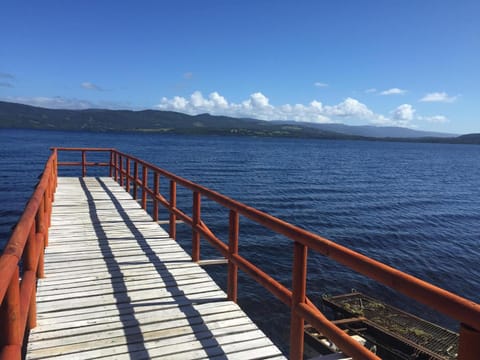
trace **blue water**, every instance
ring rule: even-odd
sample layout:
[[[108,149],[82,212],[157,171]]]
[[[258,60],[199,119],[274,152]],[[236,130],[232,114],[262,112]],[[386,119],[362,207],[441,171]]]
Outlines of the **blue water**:
[[[467,298],[480,303],[480,146],[468,145],[426,144],[288,139],[177,136],[145,134],[79,133],[47,131],[0,130],[0,243],[5,243],[11,228],[18,219],[48,156],[50,146],[67,146],[114,147],[147,160],[175,173],[307,229]],[[455,323],[323,257],[309,253],[308,295],[317,302],[322,295],[348,292],[353,288],[377,297],[394,305],[455,329]],[[240,228],[240,253],[285,284],[289,285],[292,253],[291,242],[242,218]],[[241,276],[239,285],[240,303],[279,344],[288,343],[288,309],[245,276]],[[227,240],[228,212],[205,200],[203,214],[205,222],[223,239]],[[221,285],[225,286],[225,267],[212,267],[207,269]],[[179,242],[188,249],[192,233],[179,225]],[[179,189],[179,204],[190,211],[191,197]],[[214,256],[208,245],[202,242],[202,257]]]

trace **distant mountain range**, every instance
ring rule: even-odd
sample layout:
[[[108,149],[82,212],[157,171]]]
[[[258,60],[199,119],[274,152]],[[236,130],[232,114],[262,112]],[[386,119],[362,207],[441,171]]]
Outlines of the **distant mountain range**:
[[[437,132],[420,131],[402,127],[384,126],[373,126],[367,125],[357,126],[353,126],[337,123],[331,123],[323,124],[303,122],[290,122],[288,123],[300,124],[303,126],[312,127],[328,131],[345,134],[368,137],[383,138],[410,138],[431,137],[448,138],[457,137],[459,134],[453,134]],[[280,124],[281,123],[285,123],[285,121],[275,121],[274,123]]]
[[[304,122],[284,121],[266,121],[251,119],[242,119],[204,114],[194,116],[176,112],[152,110],[139,111],[94,109],[80,110],[48,109],[20,104],[0,101],[0,128],[48,129],[55,130],[108,132],[107,131],[166,133],[177,134],[204,134],[246,136],[281,137],[315,138],[322,139],[376,140],[399,141],[443,142],[454,143],[469,143],[480,144],[480,134],[458,135],[433,132],[427,132],[397,127],[351,126],[340,124],[321,124]]]

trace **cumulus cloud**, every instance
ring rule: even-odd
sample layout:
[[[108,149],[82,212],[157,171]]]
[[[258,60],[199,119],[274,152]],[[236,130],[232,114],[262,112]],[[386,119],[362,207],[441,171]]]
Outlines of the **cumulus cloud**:
[[[321,87],[319,88],[323,87],[327,87],[330,86],[326,83],[320,82],[315,82],[314,85],[316,87]]]
[[[206,97],[200,91],[196,91],[187,98],[177,96],[170,99],[165,97],[161,99],[160,104],[154,106],[161,110],[179,111],[193,115],[207,112],[214,115],[223,115],[237,117],[250,117],[265,120],[284,120],[307,121],[326,123],[331,121],[321,103],[317,101],[312,101],[309,105],[299,104],[286,104],[279,106],[273,106],[270,102],[269,98],[260,92],[253,93],[245,100],[238,103],[230,102],[224,97],[217,92],[213,92]]]
[[[403,89],[397,88],[392,88],[385,90],[379,93],[382,95],[398,95],[405,94],[407,91]]]
[[[103,88],[93,83],[89,82],[83,82],[81,85],[82,88],[89,90],[103,91]]]
[[[457,96],[450,96],[445,92],[435,92],[433,93],[429,93],[419,100],[421,102],[438,102],[451,103],[455,101],[459,97]]]
[[[179,111],[194,115],[207,112],[214,115],[223,115],[237,117],[250,117],[265,120],[287,120],[302,121],[324,123],[333,122],[332,118],[348,118],[359,119],[378,124],[389,124],[393,122],[381,114],[377,114],[370,110],[366,105],[355,99],[350,97],[335,105],[323,105],[320,101],[314,100],[307,104],[285,104],[278,106],[271,105],[269,98],[260,92],[253,93],[245,100],[238,103],[230,102],[217,92],[211,93],[208,97],[204,97],[201,92],[196,91],[187,98],[177,96],[172,98],[162,98],[160,103],[154,107],[162,110]]]
[[[409,104],[402,104],[392,111],[392,117],[395,122],[399,124],[407,125],[414,119],[415,109]]]
[[[325,109],[327,114],[335,116],[344,117],[353,117],[353,116],[365,119],[369,119],[373,116],[373,112],[364,104],[355,99],[349,97],[342,102],[336,105],[332,106],[326,106]]]

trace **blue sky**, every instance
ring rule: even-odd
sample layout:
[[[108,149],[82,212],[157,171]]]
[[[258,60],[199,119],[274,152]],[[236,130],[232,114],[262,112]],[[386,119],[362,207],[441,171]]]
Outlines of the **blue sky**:
[[[367,124],[404,126],[419,129],[458,133],[479,132],[480,74],[480,1],[417,0],[257,1],[115,1],[3,1],[0,14],[0,99],[54,108],[86,108],[91,107],[141,109],[149,108],[171,110],[193,114],[206,113],[265,119],[285,119],[319,122],[340,122],[353,125]]]

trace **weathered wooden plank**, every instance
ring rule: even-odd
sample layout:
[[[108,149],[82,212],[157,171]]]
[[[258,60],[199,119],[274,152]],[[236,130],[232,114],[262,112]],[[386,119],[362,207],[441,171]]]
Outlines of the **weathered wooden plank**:
[[[199,265],[192,263],[190,258],[138,204],[111,179],[83,178],[60,178],[52,214],[49,244],[45,257],[46,278],[38,282],[37,328],[31,331],[27,353],[27,359],[59,358],[72,359],[122,358],[129,359],[155,358],[190,359],[211,357],[234,358],[258,358],[281,357],[281,353],[252,322],[236,304],[226,300],[226,295]]]
[[[72,336],[65,336],[54,338],[38,339],[30,344],[31,350],[40,354],[43,353],[52,356],[60,354],[66,351],[72,352],[72,350],[83,351],[97,347],[115,346],[124,344],[135,343],[144,343],[149,340],[156,340],[164,338],[175,337],[187,334],[195,334],[201,332],[205,332],[212,338],[211,329],[215,329],[221,327],[229,327],[250,322],[249,318],[232,315],[221,320],[220,315],[214,315],[210,316],[206,316],[207,320],[217,319],[208,324],[204,323],[201,317],[154,323],[143,323],[138,326],[133,321],[129,322],[124,326],[120,323],[115,323],[109,328],[104,328],[102,332],[84,333],[77,334],[71,331]]]
[[[211,279],[205,276],[201,278],[192,278],[181,280],[172,280],[169,282],[162,282],[161,280],[133,281],[128,284],[117,282],[117,286],[111,284],[107,286],[83,289],[76,291],[50,293],[41,296],[37,296],[37,302],[39,303],[63,300],[76,300],[100,295],[105,296],[112,294],[119,295],[117,294],[128,293],[129,296],[132,292],[148,290],[152,291],[155,290],[163,291],[158,293],[159,295],[165,292],[173,295],[177,289],[182,288],[182,290],[201,288],[207,289],[211,283]]]
[[[64,286],[70,284],[74,285],[77,282],[90,282],[105,278],[114,280],[118,278],[133,278],[140,277],[143,275],[147,276],[153,274],[158,277],[179,276],[186,274],[193,274],[199,272],[198,267],[194,267],[192,262],[186,262],[173,266],[169,265],[168,269],[159,271],[153,267],[150,263],[136,265],[124,264],[122,267],[121,271],[116,272],[98,271],[98,269],[86,269],[80,273],[66,273],[65,271],[48,275],[47,281],[42,281],[42,287],[48,288],[48,287],[60,285]]]
[[[183,303],[180,302],[172,304],[131,304],[134,306],[126,306],[122,308],[112,307],[108,308],[103,306],[97,308],[98,310],[94,312],[78,314],[77,312],[72,312],[64,311],[61,317],[56,316],[49,318],[44,318],[40,319],[41,329],[37,330],[36,334],[47,331],[58,329],[78,327],[102,323],[111,318],[117,321],[119,316],[126,316],[132,314],[148,314],[151,312],[161,312],[165,314],[176,313],[181,312],[185,314],[192,311],[192,309],[200,309],[204,312],[213,311],[219,312],[237,309],[235,308],[228,308],[232,303],[223,301],[215,302],[209,302],[201,304],[193,304],[184,300]]]
[[[80,341],[82,339],[81,335],[89,336],[93,333],[98,333],[95,338],[100,339],[105,331],[121,330],[128,327],[135,328],[131,331],[139,331],[140,327],[157,323],[157,326],[152,326],[151,329],[168,328],[176,327],[182,324],[189,324],[213,321],[241,318],[247,317],[244,313],[236,307],[231,304],[226,304],[204,309],[200,305],[196,306],[187,306],[172,308],[167,312],[160,309],[147,312],[137,313],[133,316],[128,316],[124,314],[101,318],[96,321],[85,321],[81,327],[74,323],[72,327],[63,326],[59,327],[55,325],[49,326],[46,331],[36,333],[31,339],[36,344],[37,340],[42,340],[39,344],[33,346],[46,347],[48,346],[46,339],[58,340],[58,336],[67,337],[76,336],[72,341]],[[121,331],[116,333],[120,335],[124,335]]]
[[[143,270],[137,273],[117,273],[111,274],[106,272],[93,276],[82,275],[84,277],[77,277],[75,280],[62,278],[58,279],[50,278],[48,283],[43,285],[43,289],[50,295],[57,293],[65,293],[67,289],[71,289],[74,291],[83,291],[83,289],[102,287],[105,285],[113,286],[117,283],[123,283],[127,284],[131,282],[140,282],[152,279],[156,281],[159,285],[164,284],[170,280],[178,279],[177,280],[197,278],[207,278],[203,272],[201,272],[194,268],[189,268],[185,269],[174,269],[175,271],[165,271],[160,274],[154,269],[150,269],[147,271]]]
[[[77,358],[86,359],[93,359],[114,356],[115,359],[147,358],[152,356],[154,352],[164,355],[183,349],[192,347],[192,343],[199,342],[203,342],[226,333],[233,336],[243,336],[243,338],[259,338],[261,333],[252,323],[247,321],[232,320],[226,321],[222,324],[217,323],[207,330],[203,331],[192,332],[190,327],[178,327],[178,328],[147,332],[143,338],[136,342],[133,341],[126,345],[122,337],[105,339],[88,343],[87,348],[84,343],[77,343],[63,346],[55,351],[60,355],[58,359],[73,359]],[[47,348],[38,351],[37,354],[41,356],[45,354],[52,355],[51,349]],[[204,345],[212,345],[211,342]]]
[[[145,290],[131,291],[127,292],[119,291],[114,294],[98,295],[90,296],[82,298],[61,300],[44,302],[42,301],[38,302],[38,311],[44,312],[55,311],[73,308],[86,307],[94,306],[98,304],[108,304],[129,303],[137,301],[143,301],[147,300],[154,301],[165,301],[165,299],[170,299],[178,297],[185,298],[194,301],[202,298],[202,297],[205,292],[215,291],[219,288],[214,284],[209,284],[209,285],[181,287],[185,289],[173,289],[170,291],[150,289]]]
[[[69,309],[53,312],[38,314],[38,324],[60,323],[73,323],[80,320],[87,320],[99,318],[113,314],[128,314],[152,311],[156,309],[160,309],[167,311],[173,308],[185,306],[207,305],[217,306],[218,303],[224,301],[223,295],[221,291],[214,291],[212,292],[204,293],[202,299],[194,302],[187,299],[175,299],[175,301],[142,301],[130,303],[108,304],[102,304],[98,306],[92,307]],[[42,328],[36,328],[35,332],[41,332]]]

